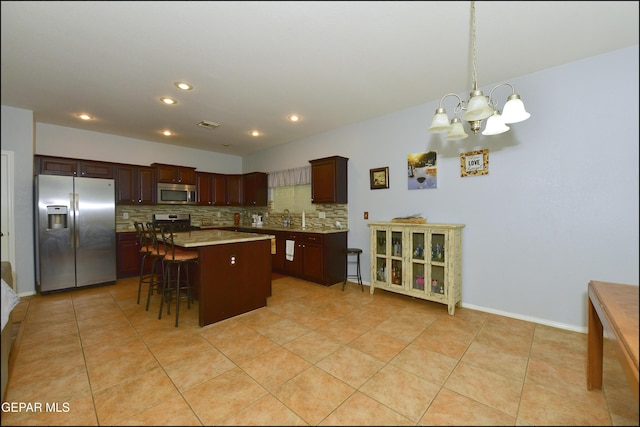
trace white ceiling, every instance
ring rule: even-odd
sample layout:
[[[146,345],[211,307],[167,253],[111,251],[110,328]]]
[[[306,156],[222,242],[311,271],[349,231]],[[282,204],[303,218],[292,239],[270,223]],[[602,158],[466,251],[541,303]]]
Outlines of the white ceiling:
[[[437,100],[448,91],[463,94],[471,88],[470,7],[466,1],[347,1],[121,2],[34,2],[1,1],[1,104],[31,110],[36,121],[134,138],[237,155],[243,155],[364,120]],[[487,86],[516,77],[599,54],[638,44],[638,1],[575,2],[571,1],[477,2],[476,7],[478,86]],[[172,85],[177,81],[187,81],[195,86],[190,92],[181,92]],[[222,125],[213,131],[196,126],[202,119]],[[172,96],[180,102],[173,107],[159,103],[160,96]],[[87,111],[98,119],[83,123],[73,115]],[[285,116],[295,112],[304,118],[297,124],[289,123]],[[178,134],[168,139],[158,131],[170,128]],[[248,135],[254,128],[265,134],[257,139]],[[427,128],[432,117],[425,117],[424,123]]]

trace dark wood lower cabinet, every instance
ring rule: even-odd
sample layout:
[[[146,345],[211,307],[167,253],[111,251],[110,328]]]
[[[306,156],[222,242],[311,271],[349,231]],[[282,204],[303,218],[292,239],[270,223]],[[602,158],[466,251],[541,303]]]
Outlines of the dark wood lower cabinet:
[[[199,305],[199,325],[203,326],[266,306],[267,302],[267,297],[271,295],[271,242],[267,240],[254,241],[214,245],[199,247],[198,277],[194,283],[198,283]]]
[[[342,232],[321,234],[309,233],[302,233],[306,238],[304,245],[303,258],[303,277],[307,280],[327,286],[333,285],[344,280],[346,273],[346,265],[347,232]]]
[[[140,245],[136,232],[122,232],[120,233],[116,233],[116,242],[117,246],[116,250],[117,262],[117,278],[124,278],[139,275],[140,271],[141,256],[140,255]]]
[[[347,232],[330,233],[292,232],[276,230],[235,227],[231,227],[232,230],[276,235],[276,254],[272,255],[272,271],[306,280],[326,286],[330,286],[343,281],[346,273]],[[286,259],[286,240],[294,240],[294,258],[290,261]]]
[[[323,260],[324,254],[324,249],[322,245],[315,242],[314,240],[319,240],[312,236],[304,236],[298,247],[301,251],[302,265],[302,278],[313,282],[326,284],[324,282],[325,273]],[[334,283],[326,283],[328,285]]]

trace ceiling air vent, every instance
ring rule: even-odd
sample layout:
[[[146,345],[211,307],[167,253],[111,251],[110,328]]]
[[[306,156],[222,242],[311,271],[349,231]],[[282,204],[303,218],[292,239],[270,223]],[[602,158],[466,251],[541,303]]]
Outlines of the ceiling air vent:
[[[203,120],[198,123],[197,122],[197,126],[213,130],[220,126],[220,124],[208,121]]]

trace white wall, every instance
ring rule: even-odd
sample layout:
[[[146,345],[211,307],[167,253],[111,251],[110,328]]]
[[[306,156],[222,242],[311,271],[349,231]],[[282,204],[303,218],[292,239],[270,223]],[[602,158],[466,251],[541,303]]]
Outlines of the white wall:
[[[349,158],[349,246],[369,250],[369,231],[362,212],[368,211],[370,221],[387,221],[395,217],[419,213],[430,222],[466,224],[463,234],[463,305],[576,330],[585,330],[587,323],[587,284],[590,279],[638,285],[638,158],[638,50],[636,46],[511,80],[532,116],[527,121],[512,125],[510,132],[496,136],[473,136],[461,141],[449,142],[427,131],[438,102],[433,102],[261,152],[244,158],[244,168],[271,171],[305,165],[309,159],[338,155]],[[407,190],[407,154],[433,150],[438,152],[438,188],[430,190]],[[460,178],[459,153],[489,148],[489,175]],[[390,167],[390,189],[369,190],[369,168]],[[369,280],[369,259],[362,259],[365,280]],[[504,100],[510,91],[503,87],[493,94]],[[457,88],[442,88],[443,95]],[[484,89],[487,94],[493,85],[489,83]]]
[[[191,167],[203,172],[236,173],[242,173],[242,157],[164,144],[160,144],[142,140],[41,123],[36,123],[36,139],[35,154],[46,155],[142,165],[149,165],[153,163],[163,163]]]
[[[33,156],[34,148],[33,113],[27,110],[10,107],[2,105],[1,110],[1,117],[2,123],[1,138],[2,150],[14,151],[14,170],[15,244],[15,265],[13,265],[16,292],[20,295],[33,293],[35,286],[34,255],[33,206]]]

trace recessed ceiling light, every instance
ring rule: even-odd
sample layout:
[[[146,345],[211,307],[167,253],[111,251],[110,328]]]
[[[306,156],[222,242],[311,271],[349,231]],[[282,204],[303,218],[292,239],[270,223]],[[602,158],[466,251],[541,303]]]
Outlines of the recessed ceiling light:
[[[175,82],[175,86],[180,89],[183,90],[190,90],[194,87],[189,84],[184,82]]]
[[[77,117],[83,120],[93,120],[94,118],[94,117],[88,114],[84,113],[78,113],[80,114],[76,114],[76,118]]]
[[[260,131],[256,130],[252,130],[250,133],[251,136],[257,137],[262,135],[262,133]]]
[[[177,104],[177,101],[172,98],[168,97],[164,97],[160,99],[161,101],[162,102],[168,105],[173,105]]]
[[[164,130],[160,132],[162,133],[162,134],[166,136],[171,136],[175,134],[172,131],[168,130]]]
[[[299,115],[295,114],[292,114],[288,116],[287,119],[292,122],[297,122],[302,120],[302,119]]]

